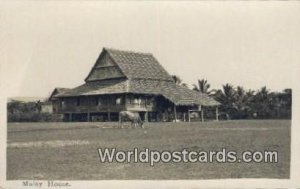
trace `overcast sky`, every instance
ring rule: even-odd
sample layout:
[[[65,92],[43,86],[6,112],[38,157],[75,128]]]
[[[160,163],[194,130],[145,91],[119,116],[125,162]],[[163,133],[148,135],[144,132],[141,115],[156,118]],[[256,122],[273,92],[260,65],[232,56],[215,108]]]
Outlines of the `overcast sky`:
[[[192,2],[141,2],[133,1],[129,2],[63,1],[49,1],[45,2],[35,1],[2,2],[0,7],[2,55],[1,67],[2,85],[6,90],[6,94],[10,96],[46,96],[56,87],[66,87],[71,88],[83,83],[85,78],[91,69],[103,47],[152,53],[170,74],[176,74],[185,82],[191,85],[201,78],[206,78],[213,88],[221,88],[222,84],[229,83],[257,90],[264,85],[272,90],[279,91],[292,86],[299,69],[300,58],[300,2],[294,2]]]

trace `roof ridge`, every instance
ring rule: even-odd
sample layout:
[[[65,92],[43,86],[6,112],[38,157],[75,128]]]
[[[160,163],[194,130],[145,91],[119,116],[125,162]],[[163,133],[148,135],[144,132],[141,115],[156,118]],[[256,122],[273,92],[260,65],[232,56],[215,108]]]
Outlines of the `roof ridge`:
[[[166,79],[157,78],[153,78],[147,77],[149,78],[145,77],[136,77],[134,78],[130,78],[130,80],[144,80],[159,81],[163,81],[167,82],[176,83],[172,80]]]
[[[153,54],[152,53],[144,52],[129,50],[123,50],[112,48],[107,47],[103,47],[103,50],[105,50],[109,52],[112,51],[118,52],[129,53],[138,54],[145,55],[149,55],[153,56]]]
[[[70,89],[72,88],[61,87],[57,87],[54,89]]]

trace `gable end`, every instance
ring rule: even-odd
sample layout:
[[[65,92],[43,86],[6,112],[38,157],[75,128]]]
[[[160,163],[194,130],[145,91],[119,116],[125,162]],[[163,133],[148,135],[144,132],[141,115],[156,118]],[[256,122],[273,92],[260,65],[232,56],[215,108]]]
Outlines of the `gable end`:
[[[85,82],[95,81],[102,80],[113,79],[120,78],[124,78],[126,77],[123,73],[119,67],[105,50],[103,50],[93,67],[87,77],[86,76]]]

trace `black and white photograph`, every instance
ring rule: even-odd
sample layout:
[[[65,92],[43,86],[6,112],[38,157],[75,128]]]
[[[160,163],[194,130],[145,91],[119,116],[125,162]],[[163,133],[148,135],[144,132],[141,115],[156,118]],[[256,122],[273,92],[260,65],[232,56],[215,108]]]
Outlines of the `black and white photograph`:
[[[95,1],[91,0],[63,1],[19,1],[1,1],[0,7],[1,61],[0,69],[1,81],[1,181],[0,188],[176,188],[242,188],[246,186],[264,188],[300,188],[299,177],[299,122],[300,36],[300,1]]]

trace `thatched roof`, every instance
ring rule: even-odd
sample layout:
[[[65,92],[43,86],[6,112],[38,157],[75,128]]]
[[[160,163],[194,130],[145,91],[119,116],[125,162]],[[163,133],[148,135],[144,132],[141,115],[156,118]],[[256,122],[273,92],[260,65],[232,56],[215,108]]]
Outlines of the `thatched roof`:
[[[108,53],[112,60],[117,64],[121,71],[127,77],[123,78],[104,80],[88,81],[84,84],[73,89],[67,91],[54,96],[57,97],[84,96],[94,95],[115,94],[129,93],[138,94],[160,95],[177,105],[193,105],[214,106],[219,105],[219,103],[205,94],[194,91],[182,86],[176,85],[171,76],[164,69],[153,56],[152,54],[131,52],[132,51],[123,51],[104,48],[99,58],[103,57],[103,54]]]
[[[115,94],[124,93],[128,92],[127,87],[127,80],[123,80],[106,80],[100,81],[88,82],[84,84],[74,88],[73,89],[61,94],[56,95],[55,97],[62,97],[79,96],[96,95],[111,94]]]
[[[103,48],[103,50],[100,55],[93,67],[89,73],[85,80],[86,82],[102,80],[109,79],[123,78],[132,79],[140,78],[155,79],[170,81],[172,81],[172,78],[162,66],[161,66],[151,53],[141,53],[129,51],[122,51],[114,49],[107,48]]]
[[[172,102],[177,105],[196,105],[211,106],[215,106],[219,105],[219,103],[205,94],[200,93],[189,89],[185,87],[177,85],[173,82],[156,80],[142,79],[135,79],[131,80],[113,80],[101,81],[89,82],[75,88],[64,93],[56,95],[56,97],[86,96],[97,95],[112,94],[116,94],[129,93],[138,94],[161,95]]]
[[[157,79],[162,80],[173,81],[172,77],[168,74],[168,73],[159,63],[152,54],[148,53],[142,53],[130,51],[123,51],[114,49],[104,48],[104,51],[106,51],[114,61],[120,68],[126,77],[129,79],[143,78],[144,79]]]
[[[189,89],[186,87],[175,84],[175,82],[163,82],[155,80],[153,81],[140,79],[142,80],[134,80],[132,81],[130,86],[130,90],[135,93],[143,93],[145,94],[153,92],[153,93],[162,95],[163,96],[172,102],[177,105],[195,105],[212,106],[216,106],[221,104],[212,98],[205,94],[200,93]]]

